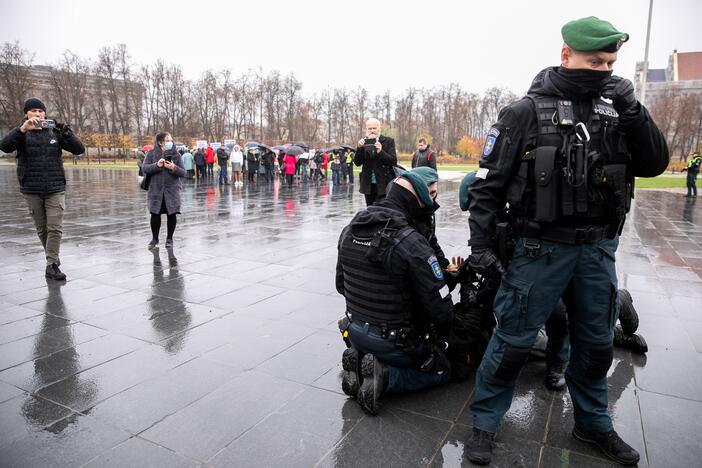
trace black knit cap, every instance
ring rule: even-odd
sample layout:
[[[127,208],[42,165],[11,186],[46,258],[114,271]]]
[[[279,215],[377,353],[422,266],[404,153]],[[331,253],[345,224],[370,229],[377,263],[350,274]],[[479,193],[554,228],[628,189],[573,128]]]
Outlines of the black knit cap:
[[[40,109],[46,112],[46,107],[42,101],[36,98],[30,98],[26,100],[24,104],[23,111],[26,114],[29,110],[36,109]]]

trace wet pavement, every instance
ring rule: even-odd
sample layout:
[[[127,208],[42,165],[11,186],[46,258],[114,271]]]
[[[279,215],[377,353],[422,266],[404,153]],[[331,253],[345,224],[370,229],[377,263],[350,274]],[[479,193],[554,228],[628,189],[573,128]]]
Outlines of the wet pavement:
[[[336,244],[340,230],[364,203],[354,187],[260,185],[240,188],[186,184],[173,253],[146,250],[150,234],[144,196],[132,171],[70,169],[61,266],[70,280],[62,285],[44,280],[42,251],[11,166],[0,166],[0,189],[4,206],[0,216],[0,467],[137,466],[182,467],[295,466],[469,466],[463,448],[472,428],[467,406],[473,392],[473,381],[385,399],[380,416],[369,417],[341,392],[339,374],[343,345],[335,326],[345,307],[334,288]],[[702,418],[702,206],[670,192],[639,191],[617,257],[621,286],[631,290],[650,351],[644,358],[618,348],[610,374],[610,407],[618,432],[642,454],[641,467],[700,467]],[[567,393],[552,393],[543,387],[544,362],[528,362],[520,378],[516,398],[497,438],[494,466],[612,466],[597,451],[571,438],[572,405]],[[441,181],[438,239],[448,255],[467,255],[467,215],[457,208],[457,181]]]

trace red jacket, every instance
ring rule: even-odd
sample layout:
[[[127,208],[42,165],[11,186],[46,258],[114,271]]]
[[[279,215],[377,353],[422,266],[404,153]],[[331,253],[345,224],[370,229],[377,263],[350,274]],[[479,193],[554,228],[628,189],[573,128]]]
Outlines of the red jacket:
[[[215,161],[215,153],[213,148],[209,146],[206,149],[205,155],[206,163],[209,164],[213,164]]]
[[[295,156],[286,154],[283,160],[285,165],[285,174],[294,174],[295,172],[296,158]]]
[[[323,155],[323,161],[320,167],[322,169],[327,169],[329,160],[329,156],[328,153],[325,152]]]

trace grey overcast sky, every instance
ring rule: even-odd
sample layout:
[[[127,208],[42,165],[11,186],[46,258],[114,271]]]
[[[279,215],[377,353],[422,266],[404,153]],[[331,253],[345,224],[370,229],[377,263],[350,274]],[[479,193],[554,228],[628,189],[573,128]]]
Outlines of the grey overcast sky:
[[[560,28],[568,20],[593,15],[611,21],[619,30],[630,33],[631,39],[620,51],[614,73],[632,78],[637,60],[643,60],[649,0],[600,0],[464,1],[272,0],[223,1],[193,0],[123,0],[118,2],[53,0],[49,2],[27,2],[16,0],[1,0],[0,42],[19,40],[22,46],[35,53],[35,64],[54,64],[65,49],[93,59],[101,47],[124,42],[136,64],[154,63],[158,58],[182,65],[187,78],[197,78],[203,70],[230,68],[237,75],[253,67],[293,74],[303,83],[303,93],[309,95],[329,87],[366,87],[372,95],[389,89],[393,94],[410,87],[432,87],[456,81],[469,91],[481,92],[492,86],[501,86],[522,94],[541,67],[558,64],[561,43]],[[654,0],[649,60],[651,68],[664,68],[672,50],[702,52],[702,0]]]

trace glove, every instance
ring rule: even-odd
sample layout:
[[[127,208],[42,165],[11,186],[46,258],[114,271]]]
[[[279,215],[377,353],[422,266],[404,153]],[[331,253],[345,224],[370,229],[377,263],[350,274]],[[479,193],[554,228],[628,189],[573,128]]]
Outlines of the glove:
[[[482,275],[490,276],[503,275],[505,271],[498,258],[491,248],[473,248],[471,254],[468,259],[468,266],[478,273]]]
[[[630,114],[635,113],[638,109],[638,102],[635,95],[635,91],[633,83],[629,80],[618,76],[612,76],[604,85],[601,92],[602,97],[612,100],[612,104],[615,110],[620,114]]]
[[[63,136],[68,136],[71,132],[72,134],[72,130],[68,124],[60,123],[56,123],[56,130],[59,134]]]

